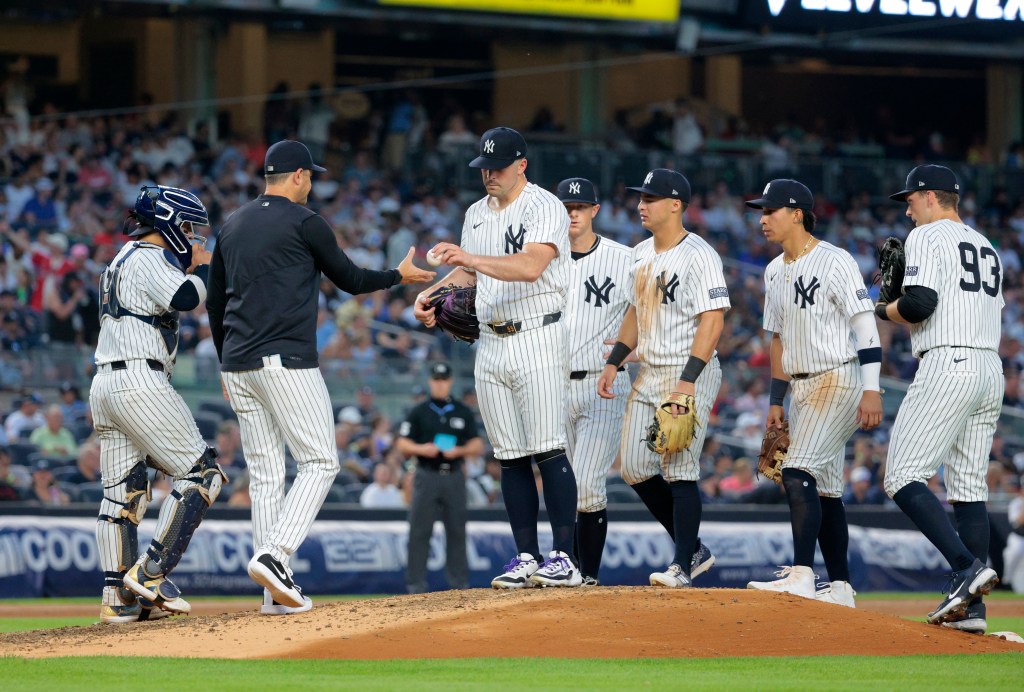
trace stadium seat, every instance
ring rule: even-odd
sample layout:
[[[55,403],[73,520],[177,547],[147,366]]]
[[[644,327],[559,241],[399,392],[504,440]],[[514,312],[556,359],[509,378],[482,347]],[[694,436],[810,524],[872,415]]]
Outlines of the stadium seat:
[[[97,504],[102,500],[104,491],[102,482],[93,482],[91,483],[84,483],[77,486],[77,490],[78,494],[77,501],[82,503]]]
[[[7,446],[11,459],[12,465],[30,466],[29,458],[33,453],[37,453],[39,449],[37,445],[23,442],[12,442]]]
[[[201,434],[204,440],[211,444],[216,439],[217,429],[220,424],[222,419],[218,414],[200,411],[195,414],[196,423]]]

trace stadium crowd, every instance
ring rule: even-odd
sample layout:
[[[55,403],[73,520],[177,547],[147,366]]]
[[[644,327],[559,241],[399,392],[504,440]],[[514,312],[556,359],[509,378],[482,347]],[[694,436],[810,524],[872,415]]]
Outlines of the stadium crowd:
[[[477,188],[466,194],[444,182],[447,167],[464,164],[484,125],[480,116],[462,112],[453,100],[429,114],[414,91],[405,92],[357,121],[344,121],[314,87],[301,103],[274,97],[289,93],[283,84],[266,101],[264,133],[212,139],[206,123],[189,132],[179,116],[155,111],[120,116],[11,118],[0,122],[0,388],[18,394],[0,433],[0,499],[22,499],[52,505],[96,498],[99,452],[73,370],[62,370],[61,362],[89,362],[98,332],[97,282],[100,273],[122,244],[121,223],[143,184],[182,186],[201,196],[210,211],[212,226],[201,230],[211,249],[223,218],[263,190],[262,168],[267,142],[293,136],[306,142],[331,173],[315,180],[310,204],[335,227],[338,245],[359,265],[377,269],[396,266],[411,244],[422,255],[439,240],[458,240],[466,202],[480,196]],[[708,502],[784,502],[778,488],[754,475],[767,406],[768,342],[762,330],[762,269],[780,250],[764,242],[757,217],[742,202],[758,191],[737,189],[724,179],[708,189],[695,190],[685,226],[709,240],[724,258],[733,302],[718,349],[727,376],[713,413],[700,486]],[[773,176],[798,172],[801,155],[851,156],[866,151],[923,160],[949,156],[936,133],[898,135],[883,122],[874,136],[788,120],[767,133],[753,131],[735,119],[696,118],[690,104],[681,102],[648,112],[646,121],[634,127],[637,114],[620,113],[608,135],[616,148],[646,148],[699,165],[701,153],[711,146],[745,151]],[[416,289],[395,289],[354,299],[324,280],[317,337],[323,370],[338,375],[375,369],[398,373],[418,372],[414,364],[451,357],[452,341],[424,331],[410,313]],[[338,405],[336,434],[342,470],[330,499],[380,507],[408,505],[411,471],[393,445],[398,423],[375,408],[372,389],[363,388],[354,402]],[[1024,366],[1024,294],[1021,289],[1024,224],[1024,201],[998,188],[984,198],[969,188],[960,202],[962,219],[990,237],[1002,254],[1005,303],[1002,347],[1007,383],[1005,404],[1021,408],[1020,372]],[[839,199],[817,198],[818,236],[851,251],[869,283],[876,268],[876,248],[889,234],[904,238],[911,228],[900,205],[862,193]],[[888,425],[870,433],[858,433],[849,450],[847,504],[881,504]],[[233,482],[223,501],[240,507],[248,504],[247,478],[236,425],[225,411],[197,412],[203,436],[214,443]],[[605,191],[595,230],[632,246],[644,238],[633,195],[620,183]],[[1019,493],[1024,449],[1012,435],[999,435],[993,448],[989,482],[994,497],[1007,499]],[[216,355],[203,307],[182,317],[180,352],[194,355],[198,372],[216,376]],[[916,368],[905,329],[880,324],[885,354],[884,374],[908,380]],[[479,507],[499,502],[497,464],[485,456],[469,463],[470,503]],[[968,164],[1024,169],[1022,144],[994,157],[977,139],[956,154]],[[48,367],[46,381],[67,380],[49,403],[25,386],[38,380],[34,367]],[[548,113],[539,113],[527,130],[541,139],[559,132]],[[51,367],[31,355],[56,354]],[[158,476],[156,500],[168,489]],[[53,115],[53,106],[42,106],[39,116]],[[558,180],[534,181],[552,188]]]

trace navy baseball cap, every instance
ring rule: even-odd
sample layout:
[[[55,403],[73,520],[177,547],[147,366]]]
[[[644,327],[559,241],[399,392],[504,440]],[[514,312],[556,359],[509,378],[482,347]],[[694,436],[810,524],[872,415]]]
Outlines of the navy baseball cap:
[[[305,169],[318,172],[326,172],[326,169],[313,163],[311,155],[308,149],[303,143],[292,140],[283,140],[272,145],[267,151],[265,158],[265,174],[290,173],[300,169]]]
[[[647,175],[641,187],[627,187],[626,189],[659,197],[677,199],[689,204],[691,197],[691,190],[689,182],[680,172],[669,169],[658,168],[651,171]]]
[[[954,172],[945,166],[930,164],[925,164],[914,168],[907,176],[904,190],[889,196],[891,200],[904,202],[907,196],[916,191],[936,190],[960,193],[960,185]]]
[[[595,205],[599,204],[597,197],[597,193],[596,188],[592,182],[585,178],[575,177],[566,179],[560,182],[557,188],[556,195],[561,202],[566,203],[581,203]]]
[[[526,142],[520,133],[513,129],[505,127],[496,127],[484,133],[480,141],[480,155],[469,163],[469,167],[490,170],[501,170],[511,165],[514,161],[525,157],[527,150]]]
[[[452,376],[452,372],[450,366],[442,362],[437,362],[431,368],[431,379],[450,379]]]
[[[760,198],[745,202],[746,206],[756,209],[780,209],[786,207],[807,210],[813,210],[814,200],[812,193],[804,184],[792,179],[777,179],[769,182],[764,189]]]

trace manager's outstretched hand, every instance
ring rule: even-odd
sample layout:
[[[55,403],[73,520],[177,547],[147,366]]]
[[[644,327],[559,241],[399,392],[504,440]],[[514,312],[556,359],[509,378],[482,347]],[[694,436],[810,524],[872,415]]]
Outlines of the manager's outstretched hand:
[[[421,269],[412,262],[415,252],[415,247],[410,247],[407,255],[397,268],[401,275],[401,284],[406,285],[406,284],[423,283],[433,280],[437,272]]]

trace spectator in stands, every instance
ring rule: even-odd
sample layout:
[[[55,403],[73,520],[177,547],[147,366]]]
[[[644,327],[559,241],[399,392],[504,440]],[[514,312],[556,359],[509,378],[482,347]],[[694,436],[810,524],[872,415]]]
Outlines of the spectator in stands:
[[[230,494],[227,501],[227,506],[232,507],[251,507],[251,497],[249,492],[250,484],[250,479],[248,471],[243,471],[235,476],[235,480],[230,487]]]
[[[852,468],[849,479],[849,485],[842,499],[843,503],[848,506],[857,505],[878,505],[885,504],[886,500],[884,492],[878,487],[874,483],[871,471],[862,465]]]
[[[387,463],[377,463],[372,470],[373,482],[364,489],[359,500],[360,506],[368,508],[400,508],[405,506],[405,502],[401,492],[395,482],[395,472]]]
[[[26,501],[41,503],[46,506],[64,506],[70,504],[70,497],[55,483],[48,458],[41,458],[36,461],[33,467],[32,479],[31,484],[25,496]]]
[[[35,393],[26,393],[20,400],[17,409],[9,415],[4,423],[5,431],[10,442],[16,442],[22,439],[26,439],[36,429],[47,424],[45,419],[39,408],[43,400]]]
[[[77,471],[64,479],[65,482],[71,484],[92,483],[101,481],[100,464],[100,445],[94,441],[88,441],[79,446],[76,461]]]
[[[696,154],[703,147],[704,139],[702,130],[690,108],[688,102],[684,99],[680,99],[676,101],[672,130],[672,148],[675,153],[684,156],[690,156]]]
[[[246,465],[241,444],[240,430],[237,421],[230,419],[221,422],[217,427],[215,441],[215,446],[218,454],[217,461],[223,469],[243,469]],[[233,475],[229,473],[229,478]]]
[[[90,415],[88,404],[81,397],[79,388],[69,381],[64,381],[59,388],[61,402],[60,407],[65,422],[69,425],[75,425],[83,423],[87,421]]]
[[[467,128],[464,116],[460,113],[454,113],[448,118],[446,130],[440,134],[438,141],[438,150],[449,157],[461,156],[460,151],[468,147],[473,147],[478,145],[479,137]]]
[[[326,146],[330,138],[330,131],[331,125],[337,117],[335,111],[325,99],[321,84],[317,82],[309,83],[307,101],[299,110],[297,139],[305,143],[309,149],[313,160],[321,160],[324,156]]]
[[[1014,487],[1016,494],[1008,505],[1007,515],[1010,531],[1003,554],[1004,570],[1001,574],[1014,591],[1019,594],[1024,594],[1024,490],[1022,490],[1021,478],[1017,477]]]
[[[363,426],[363,419],[356,407],[348,406],[340,410],[338,416],[338,423],[335,429],[336,443],[341,467],[354,475],[359,480],[364,482],[370,479],[372,464],[369,451],[370,439],[368,432]]]
[[[48,456],[65,458],[74,455],[77,445],[72,434],[64,425],[64,418],[62,410],[59,404],[53,404],[48,407],[44,416],[45,424],[34,429],[29,437],[29,441],[38,447],[40,452]]]
[[[755,488],[754,470],[751,461],[745,457],[740,457],[734,461],[731,474],[720,481],[718,487],[722,497],[730,501],[738,501],[740,496],[751,491]]]
[[[27,483],[25,479],[19,479],[17,474],[12,469],[12,467],[10,455],[6,447],[0,447],[0,501],[16,501],[20,499],[20,493],[19,488],[24,487]]]

